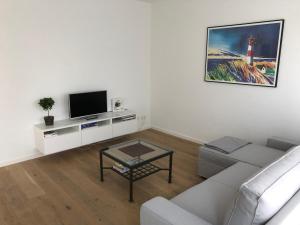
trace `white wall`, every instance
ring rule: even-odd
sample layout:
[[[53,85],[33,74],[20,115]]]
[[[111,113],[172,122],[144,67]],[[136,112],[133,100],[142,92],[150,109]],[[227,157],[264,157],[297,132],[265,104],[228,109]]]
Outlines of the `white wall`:
[[[52,113],[56,119],[68,118],[67,93],[97,90],[104,89],[108,90],[109,97],[124,97],[128,107],[142,115],[147,115],[146,127],[150,125],[150,26],[151,4],[135,0],[28,0],[24,1],[14,0],[0,0],[0,126],[0,165],[24,159],[36,154],[34,147],[33,127],[35,123],[42,122],[43,112],[37,105],[38,98],[51,96],[55,99],[56,104]]]
[[[296,0],[283,1],[279,0],[254,0],[250,1],[230,0],[156,0],[152,6],[152,103],[152,126],[190,137],[203,142],[225,135],[232,135],[262,143],[269,136],[273,135],[290,138],[300,141],[300,87],[299,63],[300,55],[300,31],[299,20],[300,2]],[[206,36],[206,30],[208,26],[232,24],[247,22],[253,22],[273,19],[285,19],[285,24],[278,84],[277,88],[270,88],[211,83],[204,83]]]

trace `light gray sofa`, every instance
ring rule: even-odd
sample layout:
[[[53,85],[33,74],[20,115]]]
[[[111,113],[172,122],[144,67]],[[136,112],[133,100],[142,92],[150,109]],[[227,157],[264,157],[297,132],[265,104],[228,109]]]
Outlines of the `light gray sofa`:
[[[199,152],[198,169],[198,173],[200,177],[208,178],[220,172],[226,168],[238,162],[243,162],[262,168],[271,163],[280,157],[285,154],[286,151],[292,147],[297,145],[294,141],[280,138],[278,137],[272,137],[267,139],[266,146],[255,144],[249,144],[234,151],[228,154],[215,150],[204,145],[200,147]]]
[[[300,213],[300,147],[298,146],[286,152],[282,151],[273,162],[266,162],[267,166],[255,165],[237,160],[230,166],[201,183],[191,188],[172,199],[170,201],[162,197],[157,197],[143,204],[140,211],[141,225],[263,225],[299,225],[300,221],[299,217]],[[272,147],[271,143],[268,147]]]

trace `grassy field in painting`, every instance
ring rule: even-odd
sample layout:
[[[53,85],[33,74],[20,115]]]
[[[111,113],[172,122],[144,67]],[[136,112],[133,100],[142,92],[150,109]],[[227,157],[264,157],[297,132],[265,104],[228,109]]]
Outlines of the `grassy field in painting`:
[[[270,85],[274,85],[274,79],[276,63],[273,61],[269,61],[263,60],[259,61],[255,61],[253,66],[248,65],[246,61],[242,59],[222,58],[208,58],[207,72],[206,79],[215,81],[236,82],[256,84]]]

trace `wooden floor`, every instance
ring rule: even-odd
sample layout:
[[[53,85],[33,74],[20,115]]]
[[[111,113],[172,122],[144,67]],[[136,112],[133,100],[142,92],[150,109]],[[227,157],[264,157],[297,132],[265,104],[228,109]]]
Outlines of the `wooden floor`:
[[[197,144],[179,139],[153,130],[148,130],[112,141],[83,147],[5,167],[0,168],[0,225],[139,225],[139,210],[142,203],[158,195],[170,198],[203,180],[196,175],[197,155]],[[152,141],[171,148],[175,149],[173,168],[173,184],[167,184],[167,171],[160,172],[134,183],[134,203],[128,203],[128,181],[111,171],[104,171],[105,180],[103,184],[99,180],[99,171],[98,150],[102,147],[138,137]],[[162,159],[159,164],[168,165],[166,160]],[[104,162],[108,164],[112,162],[108,161]]]

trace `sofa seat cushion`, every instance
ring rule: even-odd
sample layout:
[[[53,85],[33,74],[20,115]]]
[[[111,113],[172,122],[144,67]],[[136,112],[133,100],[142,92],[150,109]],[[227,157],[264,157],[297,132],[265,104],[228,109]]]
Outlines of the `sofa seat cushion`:
[[[191,225],[211,225],[211,224],[199,217],[189,212],[168,200],[162,197],[155,197],[142,205],[140,213],[140,225],[182,225],[186,224]]]
[[[228,207],[228,202],[232,202],[232,200],[236,197],[237,191],[233,188],[229,187],[225,185],[209,179],[193,187],[178,195],[174,199],[170,200],[180,207],[192,213],[214,225],[220,225],[224,220],[226,212],[226,208]]]
[[[237,163],[227,168],[221,172],[209,178],[210,179],[235,189],[238,191],[241,185],[251,177],[257,173],[262,169],[260,168],[246,163],[240,162]]]
[[[191,188],[172,199],[173,202],[181,207],[194,214],[204,219],[212,224],[220,225],[224,221],[226,212],[228,207],[231,207],[231,204],[234,200],[241,184],[251,176],[256,173],[260,170],[260,168],[244,163],[239,162],[224,170],[216,175],[201,183]]]
[[[225,224],[230,225],[241,225],[241,221],[243,221],[243,225],[260,225],[264,224],[276,214],[292,197],[300,188],[300,147],[296,147],[274,162],[262,170],[243,184],[241,186],[238,197],[236,199],[235,204]]]
[[[285,152],[283,151],[268,147],[254,144],[249,144],[240,149],[237,150],[231,154],[230,155],[231,158],[257,166],[262,167],[264,167],[268,165],[276,160],[285,154]]]

